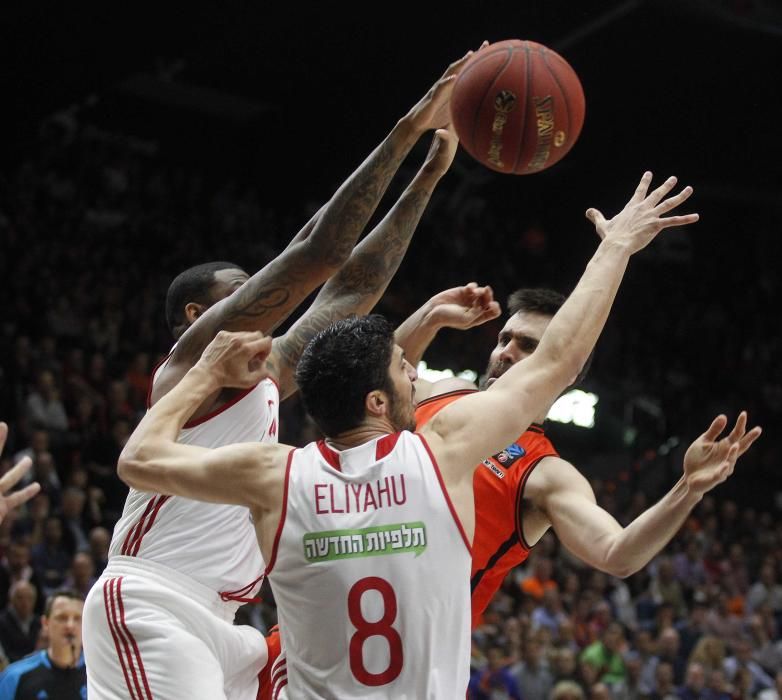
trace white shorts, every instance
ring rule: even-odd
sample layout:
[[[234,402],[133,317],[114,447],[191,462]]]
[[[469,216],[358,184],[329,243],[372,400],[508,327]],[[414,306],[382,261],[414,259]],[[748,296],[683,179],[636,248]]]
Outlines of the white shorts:
[[[258,674],[267,662],[267,649],[263,634],[249,626],[232,624],[236,605],[223,603],[216,592],[169,568],[131,557],[118,556],[111,559],[105,571],[90,591],[85,602],[83,625],[83,639],[88,681],[88,698],[95,700],[255,700],[258,690]]]

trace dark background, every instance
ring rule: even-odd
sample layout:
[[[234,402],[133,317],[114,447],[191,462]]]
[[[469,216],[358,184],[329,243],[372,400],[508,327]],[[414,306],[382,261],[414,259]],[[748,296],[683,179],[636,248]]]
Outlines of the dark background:
[[[38,147],[41,119],[63,110],[103,129],[144,138],[158,145],[157,157],[173,167],[198,169],[214,184],[229,180],[254,189],[263,203],[292,213],[289,221],[302,225],[310,208],[324,200],[454,59],[486,39],[527,38],[559,50],[580,75],[586,96],[586,121],[579,141],[561,164],[525,178],[490,173],[461,151],[441,190],[463,182],[502,227],[476,226],[458,244],[481,255],[448,256],[437,247],[453,243],[446,235],[426,236],[435,226],[429,213],[391,292],[386,312],[401,315],[442,287],[474,279],[492,284],[500,299],[519,285],[546,284],[567,291],[573,286],[596,241],[582,212],[595,205],[611,216],[623,206],[644,169],[652,169],[659,180],[672,173],[696,189],[688,209],[700,212],[702,221],[689,231],[669,231],[634,263],[598,351],[590,386],[602,396],[597,430],[554,428],[563,452],[593,474],[641,474],[647,459],[669,484],[681,453],[658,450],[672,436],[688,443],[716,412],[748,407],[767,432],[731,493],[768,506],[780,485],[778,423],[781,414],[779,240],[781,220],[782,10],[778,2],[751,0],[655,2],[547,2],[430,5],[230,2],[196,3],[181,7],[8,3],[0,11],[0,86],[5,122],[0,148],[7,177]],[[432,365],[482,370],[496,326],[479,335],[444,335],[432,350]],[[186,253],[155,271],[163,277],[203,258],[194,245],[193,260]],[[248,244],[246,267],[261,265],[264,258]],[[411,156],[411,169],[427,149],[424,141]],[[161,324],[162,300],[154,315]]]

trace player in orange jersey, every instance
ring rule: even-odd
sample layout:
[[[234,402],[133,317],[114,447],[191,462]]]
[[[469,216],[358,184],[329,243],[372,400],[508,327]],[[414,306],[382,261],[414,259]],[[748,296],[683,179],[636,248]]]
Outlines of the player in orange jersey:
[[[623,528],[611,515],[598,506],[590,483],[573,465],[561,458],[545,434],[544,421],[551,405],[544,406],[530,428],[504,450],[486,459],[474,475],[475,513],[476,518],[471,577],[473,623],[474,627],[510,569],[526,560],[532,547],[550,527],[569,551],[593,567],[621,578],[630,575],[646,565],[675,535],[695,503],[684,495],[686,479],[696,476],[712,488],[728,476],[698,471],[727,423],[726,416],[717,416],[705,433],[692,444],[684,457],[684,475],[660,501]],[[509,317],[490,356],[483,388],[488,388],[511,367],[533,353],[551,319],[565,300],[562,295],[547,289],[526,289],[515,292],[509,299]],[[415,364],[441,327],[469,328],[494,316],[486,313],[493,300],[490,288],[471,285],[437,294],[397,329],[397,342],[404,348],[411,363]],[[416,417],[419,430],[446,405],[476,391],[476,385],[458,377],[430,383],[420,379],[416,382],[417,409]],[[760,428],[753,428],[738,444],[742,455],[760,434]],[[746,431],[747,415],[741,412],[731,435],[742,435]],[[601,235],[606,222],[596,213],[595,225]]]

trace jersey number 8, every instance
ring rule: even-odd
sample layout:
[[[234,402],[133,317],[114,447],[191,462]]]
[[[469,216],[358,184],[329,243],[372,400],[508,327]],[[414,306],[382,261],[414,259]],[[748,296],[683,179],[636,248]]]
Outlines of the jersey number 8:
[[[403,665],[403,651],[401,638],[397,630],[392,627],[397,615],[397,600],[391,584],[385,579],[378,577],[365,577],[356,582],[350,590],[348,596],[348,610],[350,621],[357,630],[351,638],[349,646],[349,659],[351,672],[358,681],[367,686],[380,686],[390,683],[400,675]],[[363,649],[365,641],[372,636],[380,636],[386,639],[389,645],[390,659],[388,667],[380,673],[372,673],[364,666]],[[377,591],[383,599],[383,615],[378,621],[370,622],[364,618],[361,608],[361,599],[365,592],[371,590]]]

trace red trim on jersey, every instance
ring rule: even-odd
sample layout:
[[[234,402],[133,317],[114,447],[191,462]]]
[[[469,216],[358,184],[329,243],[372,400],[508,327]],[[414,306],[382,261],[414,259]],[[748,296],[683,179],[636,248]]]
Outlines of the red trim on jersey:
[[[339,454],[328,446],[324,440],[318,440],[316,444],[321,454],[328,464],[336,470],[342,472]]]
[[[113,586],[114,579],[110,579],[104,582],[103,589],[103,595],[104,605],[107,622],[115,647],[125,681],[131,700],[137,700],[130,679],[126,665],[117,630],[115,628],[114,618],[112,614],[113,608],[113,600],[111,590]],[[110,599],[112,601],[111,612],[109,604]],[[121,641],[125,646],[125,639]]]
[[[154,383],[154,379],[157,372],[167,361],[173,354],[173,349],[155,365],[150,375],[147,392],[146,401],[146,407],[148,411],[151,407],[151,400]]]
[[[120,611],[120,624],[129,638],[132,644],[139,669],[147,696],[148,700],[152,700],[152,694],[148,682],[138,646],[135,639],[127,626],[125,619],[124,604],[122,599],[121,588],[122,576],[117,579],[116,593]]]
[[[396,445],[400,437],[400,433],[395,433],[393,434],[386,435],[378,440],[376,444],[376,449],[375,460],[378,461],[389,455]]]
[[[122,546],[121,553],[123,555],[129,555],[129,550],[153,507],[157,496],[153,496],[149,501],[145,510],[140,519],[136,523],[128,532]]]
[[[467,537],[462,524],[454,507],[449,494],[444,483],[439,466],[426,440],[422,434],[418,433],[414,433],[420,440],[430,458],[447,504],[470,555],[472,558],[472,547]]]
[[[230,400],[214,409],[208,413],[198,418],[188,421],[183,427],[183,429],[187,429],[195,427],[204,423],[222,413],[240,401],[252,392],[258,385],[258,384],[240,392]]]
[[[156,495],[150,504],[154,503],[154,508],[149,513],[149,505],[136,529],[136,532],[128,547],[127,551],[122,550],[124,555],[131,556],[137,556],[139,549],[143,538],[153,526],[160,508],[172,497],[170,496]],[[149,514],[149,518],[145,526],[143,521]],[[143,531],[140,530],[143,525]]]
[[[533,423],[526,429],[529,431],[541,434],[544,434],[544,426],[538,423]]]
[[[246,597],[264,577],[263,572],[260,576],[250,583],[237,590],[224,592],[219,592],[220,597],[224,602],[233,601],[244,603],[257,603],[262,602],[261,598],[256,596],[251,598]]]
[[[264,575],[269,576],[276,561],[277,553],[279,544],[287,512],[288,494],[291,466],[295,448],[290,450],[287,461],[285,473],[284,488],[282,506],[282,510],[276,533],[270,558],[265,571]]]

